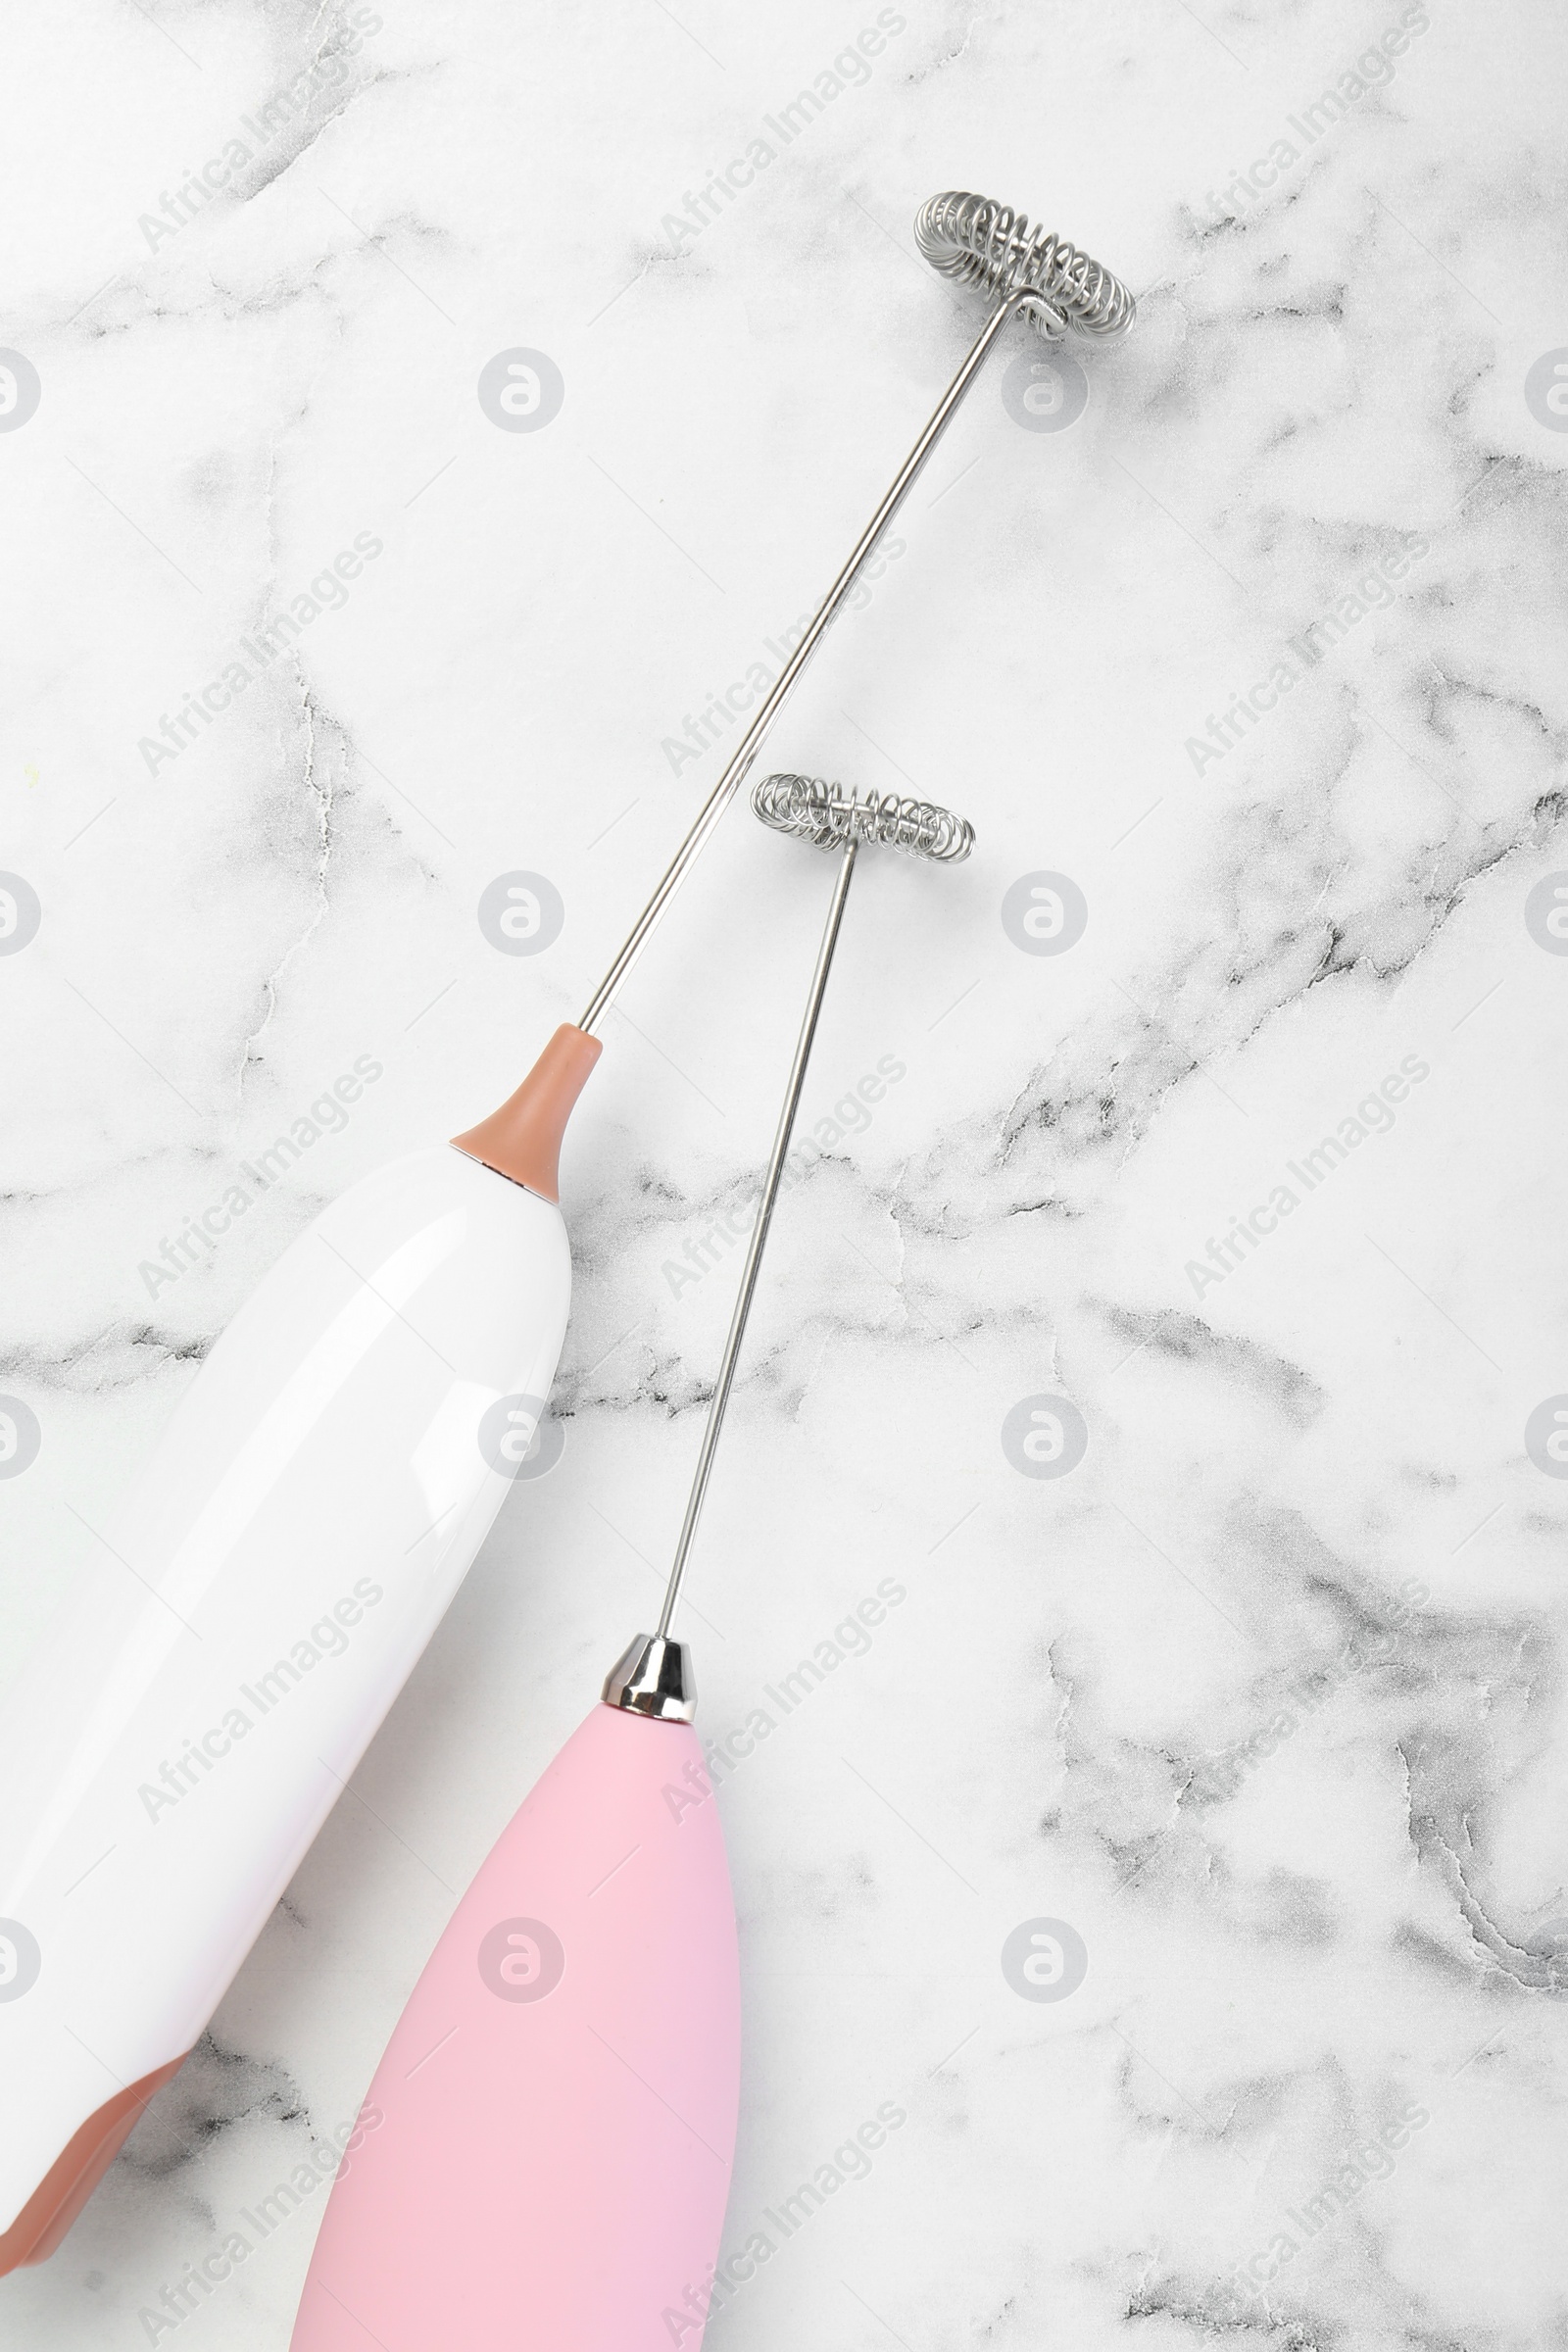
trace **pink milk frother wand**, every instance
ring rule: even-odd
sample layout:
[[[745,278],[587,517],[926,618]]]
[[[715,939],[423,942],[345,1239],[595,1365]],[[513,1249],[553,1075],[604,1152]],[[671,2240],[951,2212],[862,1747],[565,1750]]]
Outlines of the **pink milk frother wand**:
[[[989,199],[949,192],[921,208],[915,236],[934,268],[991,297],[986,322],[580,1020],[559,1030],[513,1100],[456,1143],[413,1152],[361,1179],[293,1242],[207,1356],[112,1523],[97,1529],[89,1568],[51,1640],[26,1664],[0,1730],[0,2275],[53,2253],[148,2101],[190,2052],[446,1609],[509,1492],[553,1384],[569,1306],[570,1252],[558,1202],[558,1152],[571,1107],[602,1049],[594,1030],[747,774],[765,735],[1008,319],[1023,313],[1047,339],[1118,336],[1134,316],[1128,291],[1084,253]]]
[[[967,822],[933,805],[780,775],[758,786],[753,804],[764,823],[843,853],[658,1629],[636,1637],[611,1670],[598,1703],[524,1801],[466,1893],[409,2000],[369,2089],[354,2159],[334,2183],[305,2289],[291,2352],[667,2352],[672,2341],[697,2352],[718,2255],[736,2133],[740,2060],[740,2002],[734,1911],[721,1830],[693,1722],[696,1691],[687,1649],[671,1630],[750,1311],[858,851],[867,841],[948,863],[968,856],[974,836]]]

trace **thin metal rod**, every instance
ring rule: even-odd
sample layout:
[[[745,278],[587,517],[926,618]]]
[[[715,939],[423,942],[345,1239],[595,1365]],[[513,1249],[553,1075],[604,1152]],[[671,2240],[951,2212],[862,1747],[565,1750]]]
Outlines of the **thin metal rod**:
[[[750,769],[768,731],[856,579],[857,573],[918,475],[1007,318],[1026,297],[1008,295],[997,305],[767,697],[577,1024],[585,1033],[595,1030],[656,928],[672,895],[700,855]]]
[[[764,1177],[757,1221],[751,1238],[658,1629],[659,1639],[667,1639],[679,1596],[686,1562],[699,1519],[720,1433],[777,1197],[856,860],[858,844],[853,839],[845,848],[823,934],[770,1157]]]

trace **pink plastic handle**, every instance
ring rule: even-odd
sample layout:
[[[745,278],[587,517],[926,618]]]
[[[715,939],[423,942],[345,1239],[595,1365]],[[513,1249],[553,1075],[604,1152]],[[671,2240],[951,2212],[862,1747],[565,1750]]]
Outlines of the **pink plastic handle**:
[[[694,1731],[601,1704],[567,1742],[492,1850],[415,1988],[367,2096],[361,2140],[332,2189],[292,2339],[295,2352],[515,2352],[522,2344],[556,2352],[696,2352],[727,2203],[739,2100],[740,2010],[734,1910],[720,1827]]]

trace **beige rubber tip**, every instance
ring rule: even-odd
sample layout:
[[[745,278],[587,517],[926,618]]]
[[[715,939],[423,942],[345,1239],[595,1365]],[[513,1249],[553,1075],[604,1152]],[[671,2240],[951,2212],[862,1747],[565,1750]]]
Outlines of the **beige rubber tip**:
[[[560,1026],[525,1079],[506,1103],[474,1128],[451,1140],[458,1149],[553,1202],[559,1200],[559,1159],[562,1141],[573,1107],[601,1053],[602,1041],[571,1025]]]
[[[9,2230],[0,2238],[0,2275],[47,2260],[59,2247],[153,2096],[178,2070],[182,2057],[150,2074],[107,2102],[79,2129]]]

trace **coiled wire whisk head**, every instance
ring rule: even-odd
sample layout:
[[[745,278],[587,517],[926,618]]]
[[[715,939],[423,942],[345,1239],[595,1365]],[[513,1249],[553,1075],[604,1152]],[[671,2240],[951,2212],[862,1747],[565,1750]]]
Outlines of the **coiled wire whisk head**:
[[[852,842],[881,844],[926,859],[953,863],[967,857],[976,838],[969,822],[937,805],[889,793],[860,795],[837,783],[788,774],[773,774],[758,784],[751,795],[754,811],[765,825],[824,849],[844,848]]]
[[[1031,228],[1026,215],[979,194],[949,190],[929,199],[916,217],[915,237],[923,255],[937,270],[967,285],[980,286],[994,296],[1019,299],[1046,340],[1059,340],[1068,330],[1104,340],[1124,334],[1134,321],[1136,302],[1124,284],[1090,256],[1045,228]]]

